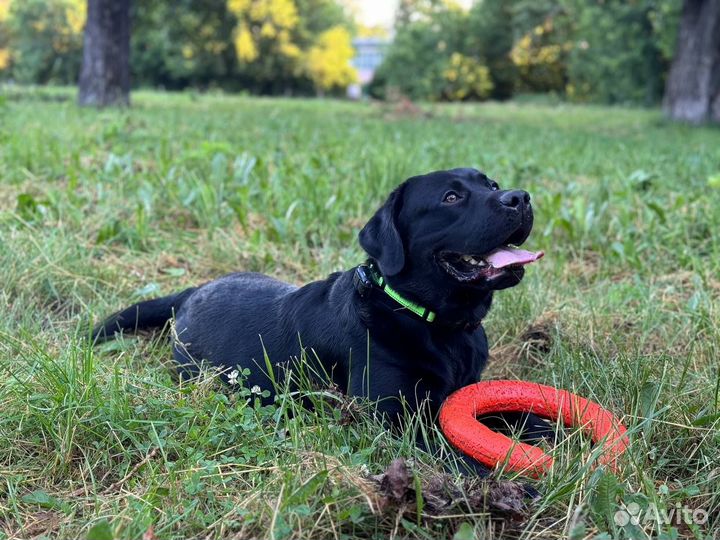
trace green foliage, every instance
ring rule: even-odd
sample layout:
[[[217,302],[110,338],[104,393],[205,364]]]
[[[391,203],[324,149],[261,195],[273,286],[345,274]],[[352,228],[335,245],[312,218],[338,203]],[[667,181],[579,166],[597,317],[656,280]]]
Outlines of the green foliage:
[[[9,69],[0,72],[5,77],[11,77],[20,83],[66,83],[76,81],[79,70],[82,45],[82,37],[76,22],[76,11],[82,9],[78,4],[81,0],[24,0],[10,3],[7,21],[0,22],[0,33],[3,23],[7,30],[7,37],[0,37],[9,52],[11,60]]]
[[[173,89],[194,88],[218,88],[274,94],[285,93],[313,93],[319,67],[306,70],[306,56],[321,45],[320,40],[330,29],[352,30],[354,26],[337,0],[259,0],[234,2],[230,0],[144,0],[132,3],[131,66],[133,85]],[[9,6],[7,19],[0,20],[0,76],[27,83],[54,83],[75,84],[81,61],[84,14],[81,9],[87,0],[0,0],[0,7]],[[342,72],[340,87],[347,84],[349,67],[347,57],[353,54],[347,37],[344,41],[345,51],[333,68],[333,73]],[[254,48],[251,59],[238,53],[239,37]],[[333,86],[337,86],[338,77],[333,75]]]
[[[573,99],[611,103],[639,103],[648,105],[656,103],[661,99],[664,88],[664,79],[670,63],[681,3],[673,0],[645,0],[630,2],[619,0],[591,2],[571,0],[567,2],[568,12],[574,23],[573,38],[575,42],[568,62],[569,94]]]
[[[310,48],[306,55],[304,70],[312,80],[317,90],[321,93],[335,89],[341,91],[357,80],[357,74],[350,64],[354,54],[349,32],[341,26],[337,26],[320,34],[315,45]]]
[[[493,85],[492,97],[496,99],[506,99],[512,96],[517,86],[517,69],[510,56],[514,41],[513,14],[511,3],[503,0],[484,0],[474,4],[467,16],[465,38],[462,52],[466,55],[473,57],[488,67]]]
[[[615,512],[618,507],[617,502],[619,497],[623,492],[623,488],[614,474],[601,468],[592,476],[591,483],[593,489],[590,501],[590,509],[594,513],[596,520],[615,532],[613,528],[613,517]]]
[[[188,86],[204,88],[211,87],[275,94],[291,92],[308,93],[314,90],[311,78],[305,71],[303,54],[311,49],[324,32],[339,25],[351,26],[340,6],[333,0],[308,0],[286,1],[283,5],[291,10],[289,16],[276,21],[271,17],[280,17],[280,12],[267,11],[273,7],[264,0],[258,3],[261,9],[252,12],[257,19],[250,17],[251,2],[230,3],[226,0],[182,0],[178,2],[167,2],[163,0],[149,0],[135,5],[132,43],[134,79],[140,84],[180,89]]]
[[[449,80],[447,74],[454,69],[450,62],[453,56],[465,58],[474,65],[473,70],[477,72],[483,65],[476,56],[463,56],[462,52],[466,50],[465,41],[468,20],[464,12],[458,8],[435,2],[419,3],[423,5],[414,7],[416,16],[404,20],[401,11],[396,29],[396,35],[384,61],[378,71],[378,77],[385,81],[388,87],[396,88],[403,94],[413,99],[430,100],[445,99],[463,99],[453,87],[455,81]],[[487,96],[487,91],[469,91],[466,83],[465,88],[460,94],[470,94],[482,98]],[[405,2],[403,9],[411,11],[410,3]],[[485,79],[485,74],[479,77]]]
[[[657,104],[662,96],[665,78],[674,52],[681,2],[674,0],[517,0],[478,0],[466,11],[450,0],[402,0],[397,13],[395,38],[368,91],[376,97],[385,97],[388,87],[416,100],[506,99],[519,94],[546,92],[581,102]],[[346,36],[356,29],[339,0],[147,0],[132,3],[132,79],[136,86],[169,88],[216,88],[265,94],[308,94],[329,90],[341,93],[353,76],[346,59],[353,54]],[[0,77],[26,83],[75,83],[80,68],[85,0],[0,0]],[[463,58],[480,81],[486,68],[492,84],[448,81],[453,55]]]
[[[226,86],[233,87],[233,76],[238,68],[232,44],[232,33],[235,22],[227,10],[226,0],[181,0],[170,2],[163,0],[144,0],[132,3],[131,71],[134,83],[143,86],[157,86],[173,89],[188,87]]]
[[[514,43],[510,56],[518,72],[517,90],[521,92],[551,92],[564,95],[568,81],[567,67],[568,53],[572,48],[572,21],[563,5],[561,0],[543,0],[535,2],[521,1],[514,5],[513,14],[515,33],[519,36]]]
[[[386,57],[376,73],[376,78],[384,82],[388,87],[397,88],[404,94],[413,99],[428,100],[437,99],[440,95],[444,86],[443,72],[445,71],[447,59],[442,49],[443,45],[443,36],[440,30],[433,27],[432,23],[424,22],[418,22],[399,28]]]
[[[542,20],[552,10],[548,6],[539,16],[536,12],[540,9],[537,4],[527,3],[516,6],[502,0],[484,0],[476,2],[467,13],[449,3],[437,2],[402,2],[396,27],[397,33],[378,75],[384,83],[415,99],[465,99],[452,91],[448,91],[445,74],[452,69],[449,62],[458,55],[477,66],[488,69],[491,85],[487,85],[489,91],[467,93],[476,99],[494,98],[503,99],[511,97],[516,90],[548,90],[544,86],[525,83],[529,76],[523,77],[522,67],[518,68],[512,57],[516,36],[528,18]],[[564,80],[560,79],[560,91],[564,86]]]
[[[87,534],[87,540],[114,540],[115,537],[112,531],[112,527],[107,520],[103,519],[93,525],[89,530]]]
[[[486,99],[490,94],[493,88],[493,84],[487,67],[480,64],[477,60],[465,56],[459,53],[453,53],[450,58],[446,69],[443,74],[446,81],[443,96],[452,101],[460,101],[470,99]]]
[[[465,521],[460,523],[460,524],[452,538],[452,540],[475,540],[477,537],[473,525],[470,523]]]
[[[488,68],[493,84],[492,98],[505,99],[516,93],[537,92],[553,92],[575,100],[608,103],[637,103],[649,105],[659,102],[664,88],[664,81],[673,53],[681,3],[674,0],[609,1],[549,0],[508,2],[501,0],[478,0],[467,13],[452,7],[450,3],[428,0],[408,1],[402,3],[398,18],[397,36],[378,75],[383,84],[397,87],[401,92],[414,99],[447,99],[440,76],[452,54],[461,54]]]

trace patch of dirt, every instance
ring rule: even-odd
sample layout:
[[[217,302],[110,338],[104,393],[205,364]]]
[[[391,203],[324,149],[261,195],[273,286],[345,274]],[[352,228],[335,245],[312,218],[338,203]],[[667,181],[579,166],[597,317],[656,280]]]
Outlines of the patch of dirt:
[[[10,538],[32,538],[40,536],[48,536],[59,528],[62,520],[60,513],[52,511],[39,511],[26,515],[24,524],[18,530],[14,530],[8,525],[0,526],[0,530],[4,530]]]
[[[409,118],[413,119],[426,118],[432,118],[433,114],[419,106],[407,97],[398,93],[393,93],[388,95],[388,100],[380,105],[383,115],[386,120],[396,120]]]
[[[533,322],[515,339],[509,343],[493,347],[490,351],[490,362],[488,368],[488,374],[494,377],[518,378],[513,370],[520,364],[524,366],[540,364],[552,349],[559,318],[556,312],[547,312]]]
[[[86,170],[93,171],[103,170],[102,169],[106,160],[97,154],[84,154],[80,156],[79,163],[81,168]],[[68,168],[72,165],[69,159],[65,163]]]
[[[251,232],[258,230],[267,230],[268,226],[268,221],[265,215],[255,212],[248,212],[245,216],[245,224],[243,224],[237,220],[234,220],[231,227],[233,237],[240,238],[246,239],[251,236]]]
[[[704,288],[713,293],[720,293],[720,281],[714,276],[703,276],[695,272],[684,270],[680,270],[664,275],[658,276],[653,280],[653,284],[657,286],[661,293],[661,298],[664,304],[677,305],[687,302],[694,293],[700,288]]]
[[[548,313],[529,325],[527,329],[520,335],[519,339],[526,348],[531,352],[545,355],[549,353],[552,348],[553,342],[553,332],[557,325],[557,314],[553,313]]]
[[[448,474],[434,473],[419,478],[419,490],[422,497],[422,515],[435,516],[445,516],[470,513],[487,513],[493,517],[520,523],[529,517],[534,499],[528,494],[529,490],[520,482],[498,480],[491,478],[466,478],[457,482]],[[381,513],[391,509],[400,510],[411,515],[417,512],[417,494],[416,477],[404,459],[400,458],[394,460],[382,474],[368,476],[380,497],[378,506]]]
[[[39,200],[44,199],[44,194],[33,180],[23,180],[22,182],[15,184],[0,184],[0,209],[7,211],[15,211],[18,203],[18,198],[21,194],[26,193],[32,195],[34,198]]]
[[[591,251],[585,251],[583,256],[571,259],[564,267],[564,272],[563,281],[567,281],[571,277],[580,277],[585,284],[592,282],[599,272],[601,264],[601,258],[599,254]]]
[[[350,231],[359,230],[363,228],[367,222],[367,219],[363,217],[354,217],[347,219],[343,225],[346,229]]]

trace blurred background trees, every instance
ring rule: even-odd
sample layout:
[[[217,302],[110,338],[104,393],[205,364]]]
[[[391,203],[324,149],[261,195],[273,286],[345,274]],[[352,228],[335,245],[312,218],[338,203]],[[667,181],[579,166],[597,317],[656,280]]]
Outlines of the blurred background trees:
[[[353,81],[353,72],[349,65],[353,52],[351,42],[355,24],[342,5],[333,0],[144,0],[131,3],[131,76],[134,86],[157,87],[175,90],[191,87],[201,89],[218,88],[264,94],[287,94],[341,91]],[[19,83],[56,84],[77,84],[80,69],[87,0],[0,0],[0,79],[13,80]]]
[[[386,97],[388,89],[414,100],[462,100],[505,99],[524,94],[552,94],[559,98],[585,102],[654,105],[661,102],[675,52],[683,5],[705,5],[705,13],[720,0],[477,0],[466,10],[452,0],[400,0],[391,40],[382,63],[368,89],[374,97]],[[134,87],[218,89],[273,95],[341,94],[354,80],[352,38],[367,31],[353,19],[348,0],[145,0],[132,2],[131,73]],[[26,83],[76,84],[79,75],[87,0],[0,0],[0,79]],[[685,67],[694,73],[692,50],[683,56]],[[714,30],[708,30],[707,49],[717,48]],[[678,70],[677,81],[693,79]]]
[[[82,53],[82,36],[86,15],[86,0],[0,0],[0,71],[0,76],[11,77],[21,83],[77,82]]]
[[[421,99],[447,98],[446,82],[441,75],[454,55],[458,54],[488,68],[493,85],[490,97],[501,99],[524,93],[552,93],[579,101],[652,104],[660,101],[673,52],[681,3],[677,0],[519,0],[511,2],[503,0],[484,0],[476,2],[467,12],[451,2],[427,0],[403,0],[396,26],[396,36],[381,71],[385,80],[411,97]],[[469,91],[460,93],[465,100],[483,97]]]

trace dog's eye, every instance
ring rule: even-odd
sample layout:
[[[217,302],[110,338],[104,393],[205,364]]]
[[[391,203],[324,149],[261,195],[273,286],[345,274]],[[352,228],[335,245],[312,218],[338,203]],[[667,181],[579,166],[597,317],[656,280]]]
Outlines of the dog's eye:
[[[492,181],[490,184],[490,189],[493,191],[497,191],[499,190],[499,186],[496,182]]]
[[[449,204],[453,204],[457,202],[461,199],[461,196],[456,193],[457,192],[451,191],[447,191],[443,196],[443,203]]]

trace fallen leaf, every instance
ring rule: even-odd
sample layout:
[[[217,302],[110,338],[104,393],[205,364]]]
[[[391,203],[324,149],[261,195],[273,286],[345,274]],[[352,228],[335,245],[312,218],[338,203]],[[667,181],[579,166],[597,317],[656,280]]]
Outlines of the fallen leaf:
[[[18,536],[29,538],[52,532],[53,531],[58,528],[61,520],[59,514],[55,512],[45,511],[41,511],[30,514],[26,520],[22,531],[22,535]]]
[[[144,532],[142,536],[142,540],[155,540],[154,528],[155,527],[151,524],[145,532]]]
[[[413,477],[409,471],[405,459],[399,458],[392,461],[384,473],[370,478],[379,484],[380,490],[383,494],[390,498],[392,502],[399,503],[409,502],[414,499],[413,481]]]

